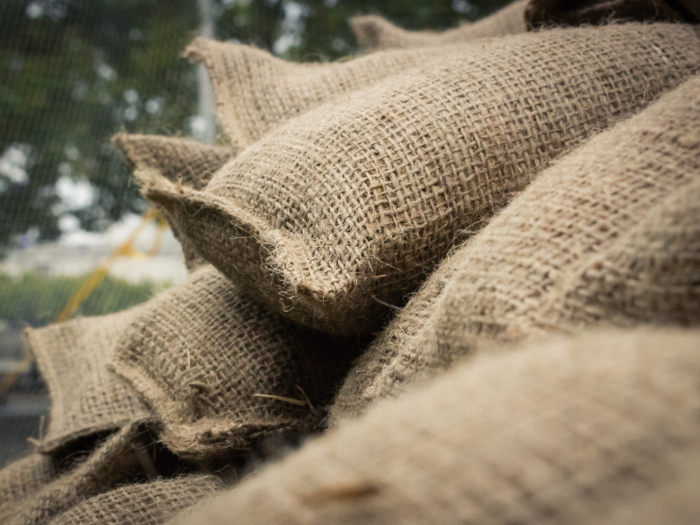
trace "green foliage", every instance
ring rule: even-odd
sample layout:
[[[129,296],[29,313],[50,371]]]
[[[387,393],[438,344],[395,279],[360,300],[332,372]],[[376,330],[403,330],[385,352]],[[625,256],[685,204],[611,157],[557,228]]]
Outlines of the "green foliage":
[[[0,318],[15,324],[24,322],[36,327],[48,324],[60,313],[88,276],[76,277],[58,277],[48,278],[29,271],[20,277],[12,277],[6,274],[0,274]],[[102,315],[123,310],[150,299],[157,291],[156,286],[149,282],[134,284],[108,276],[93,292],[78,311],[76,315],[91,316]]]

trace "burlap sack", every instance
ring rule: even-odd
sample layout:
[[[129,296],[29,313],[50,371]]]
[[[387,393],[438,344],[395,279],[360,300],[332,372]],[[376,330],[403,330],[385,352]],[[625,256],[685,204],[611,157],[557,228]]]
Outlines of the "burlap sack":
[[[350,367],[354,341],[340,340],[296,326],[241,295],[233,284],[210,265],[195,272],[187,281],[164,292],[149,302],[146,309],[118,343],[115,356],[115,370],[132,383],[158,414],[164,428],[162,438],[165,445],[181,457],[203,460],[238,453],[268,436],[282,431],[305,433],[320,425],[337,386]],[[264,397],[258,394],[301,400],[300,404]],[[307,395],[312,407],[305,403]]]
[[[352,334],[372,331],[384,319],[387,304],[400,305],[455,243],[480,227],[488,217],[564,151],[642,107],[659,94],[675,86],[700,67],[700,42],[692,27],[672,24],[630,25],[558,30],[502,38],[501,45],[482,50],[476,45],[470,54],[446,57],[438,66],[414,70],[354,94],[352,100],[336,100],[299,117],[264,137],[218,171],[203,192],[179,187],[150,171],[140,172],[145,195],[165,207],[202,255],[249,294],[300,323],[331,333]]]
[[[56,461],[50,456],[35,452],[6,466],[0,472],[0,523],[6,519],[16,511],[21,502],[29,497],[58,476],[60,471]]]
[[[164,523],[175,513],[191,507],[200,501],[215,494],[223,488],[221,481],[213,476],[184,476],[179,478],[129,485],[91,498],[51,520],[49,525],[158,525]]]
[[[688,7],[697,0],[555,0],[531,0],[525,8],[524,17],[529,28],[535,28],[551,26],[595,24],[608,23],[614,20],[634,21],[657,21],[698,23],[699,19],[692,15]],[[683,3],[689,4],[684,8]]]
[[[700,198],[698,136],[700,125],[700,78],[692,78],[636,116],[599,135],[547,170],[476,236],[446,260],[357,362],[339,392],[331,411],[331,427],[344,418],[357,417],[373,403],[396,394],[419,374],[448,366],[455,354],[473,353],[479,336],[512,340],[573,325],[589,325],[604,321],[622,326],[642,322],[700,323],[700,241],[697,202]]]
[[[211,146],[194,141],[190,139],[149,135],[118,133],[112,139],[113,143],[122,151],[131,166],[136,169],[152,168],[157,170],[170,181],[197,189],[204,188],[214,173],[238,152],[235,148],[224,146]],[[174,236],[181,242],[186,266],[191,271],[205,263],[196,250],[177,230],[176,225],[173,229]]]
[[[232,143],[244,148],[285,122],[342,95],[347,99],[354,90],[371,85],[385,78],[422,64],[428,64],[447,53],[468,53],[464,46],[451,46],[440,49],[429,48],[383,52],[332,63],[294,63],[282,60],[265,51],[252,47],[229,42],[219,42],[198,37],[186,49],[185,54],[191,61],[205,65],[213,84],[217,102],[217,116],[222,129]]]
[[[129,310],[105,316],[79,318],[37,329],[26,329],[27,349],[35,356],[41,373],[47,384],[52,402],[48,431],[40,447],[41,452],[50,452],[61,448],[82,437],[101,432],[119,428],[129,420],[148,417],[149,411],[135,391],[119,377],[108,371],[107,366],[111,364],[116,342],[121,334],[137,316],[141,307],[137,306]]]
[[[433,326],[438,352],[469,352],[469,337],[476,334],[512,340],[535,333],[544,333],[570,325],[604,322],[624,325],[642,322],[700,324],[700,223],[700,78],[695,77],[634,118],[594,140],[553,167],[497,217],[470,246],[451,285],[442,298]]]
[[[145,445],[142,436],[146,435],[146,428],[150,423],[144,420],[129,423],[115,433],[108,437],[83,459],[67,471],[44,486],[31,497],[24,500],[14,514],[2,523],[9,525],[35,525],[42,524],[86,499],[126,483],[132,483],[144,476],[143,456],[139,452],[143,450]]]
[[[518,0],[494,14],[474,23],[465,23],[456,28],[440,32],[414,32],[405,30],[396,26],[380,16],[374,15],[366,15],[353,17],[350,21],[354,33],[360,46],[367,51],[372,51],[398,48],[403,49],[442,46],[459,42],[466,42],[482,38],[498,37],[526,32],[524,13],[529,0]]]
[[[552,523],[582,524],[599,523],[621,509],[641,506],[680,481],[688,490],[679,507],[666,508],[662,523],[676,523],[690,512],[700,513],[700,420],[697,415],[700,404],[700,331],[633,331],[604,331],[572,339],[557,338],[509,352],[486,356],[456,368],[426,388],[380,405],[359,420],[348,422],[200,508],[197,514],[172,523],[185,524],[355,524],[518,524]]]

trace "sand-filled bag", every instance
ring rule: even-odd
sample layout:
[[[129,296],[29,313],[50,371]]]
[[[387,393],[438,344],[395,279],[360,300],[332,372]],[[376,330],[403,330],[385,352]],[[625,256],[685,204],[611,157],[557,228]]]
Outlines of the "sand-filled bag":
[[[191,507],[222,490],[224,486],[220,480],[213,476],[191,475],[170,479],[160,479],[152,482],[129,485],[91,498],[50,520],[50,525],[159,525],[166,522],[173,514]]]
[[[700,19],[700,8],[694,0],[561,0],[531,0],[526,6],[524,16],[529,28],[533,28],[568,25],[573,26],[608,23],[618,20],[627,21],[653,21],[698,23]]]
[[[152,168],[157,170],[170,181],[197,189],[204,188],[212,176],[222,165],[235,156],[237,150],[228,146],[212,146],[184,138],[153,135],[118,133],[111,140],[119,148],[134,169]],[[195,248],[174,227],[173,233],[181,243],[186,266],[190,271],[206,263],[197,253]]]
[[[509,351],[485,355],[446,373],[426,388],[383,403],[357,421],[349,421],[198,509],[198,513],[172,523],[221,525],[274,524],[465,524],[599,523],[621,511],[645,505],[678,483],[687,490],[679,505],[664,509],[662,523],[687,523],[686,517],[700,513],[700,502],[694,493],[700,486],[700,381],[700,331],[641,329],[637,331],[603,331],[572,338],[556,338]]]
[[[592,135],[640,109],[658,95],[676,86],[700,67],[700,43],[692,27],[668,24],[565,29],[502,38],[499,45],[445,58],[438,65],[416,69],[309,112],[275,130],[221,168],[202,192],[177,186],[153,171],[138,171],[145,195],[165,207],[199,252],[247,293],[298,322],[328,333],[353,334],[373,331],[384,319],[388,304],[400,306],[452,247],[484,225],[487,219],[554,159]]]
[[[27,348],[36,358],[39,369],[48,387],[52,404],[47,432],[40,446],[40,451],[49,452],[69,445],[76,440],[94,434],[119,428],[129,420],[148,417],[149,411],[137,394],[124,380],[107,369],[111,365],[116,341],[138,314],[140,305],[125,311],[100,317],[82,317],[37,329],[26,329]]]
[[[574,326],[603,322],[626,325],[644,322],[688,324],[700,323],[700,210],[700,152],[700,78],[693,78],[637,115],[613,127],[571,153],[545,172],[465,245],[449,256],[356,363],[339,393],[331,412],[332,426],[344,418],[355,417],[381,398],[394,396],[418,374],[448,366],[455,355],[474,353],[480,337],[512,340]]]
[[[43,486],[30,497],[24,500],[10,517],[3,521],[3,525],[37,525],[47,523],[50,519],[89,498],[115,488],[120,485],[133,482],[145,476],[143,465],[145,451],[145,458],[152,467],[151,457],[146,451],[147,443],[142,442],[147,433],[147,427],[153,424],[147,420],[130,422],[113,434],[103,440],[98,442],[94,449],[86,452],[79,450],[73,453],[77,456],[84,456],[71,467]]]
[[[60,468],[51,456],[34,452],[5,466],[0,472],[0,522],[13,514],[21,503],[58,476],[60,472]]]
[[[527,29],[524,14],[529,0],[519,0],[491,15],[474,23],[463,23],[459,27],[439,32],[425,31],[421,32],[409,31],[396,26],[382,17],[375,15],[365,15],[353,17],[350,21],[354,33],[360,46],[367,51],[373,51],[391,49],[410,49],[440,46],[462,42],[467,42],[483,38],[490,38],[522,33]]]
[[[337,339],[293,324],[240,294],[235,285],[213,267],[209,266],[194,272],[186,282],[169,289],[147,303],[145,310],[118,342],[115,357],[115,370],[129,381],[150,404],[162,421],[164,444],[181,457],[203,460],[240,453],[266,437],[282,432],[307,433],[317,428],[322,422],[337,386],[349,369],[354,341]]]
[[[205,65],[212,81],[216,97],[218,121],[230,141],[240,147],[246,147],[285,122],[340,96],[348,99],[353,91],[373,84],[385,78],[423,64],[429,64],[447,53],[469,53],[469,49],[463,45],[445,46],[441,49],[424,48],[407,51],[399,50],[380,52],[329,63],[296,63],[283,60],[264,50],[231,42],[221,42],[198,37],[186,49],[185,54],[191,61]]]

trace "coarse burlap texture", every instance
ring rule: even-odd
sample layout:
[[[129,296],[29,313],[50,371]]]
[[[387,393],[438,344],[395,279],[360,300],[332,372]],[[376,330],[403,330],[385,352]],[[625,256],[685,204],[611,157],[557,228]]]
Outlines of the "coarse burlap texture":
[[[0,522],[14,513],[22,502],[58,476],[60,471],[56,461],[50,456],[35,452],[6,466],[0,472]]]
[[[129,423],[97,445],[85,458],[34,493],[31,497],[27,498],[16,508],[15,513],[4,521],[2,525],[37,525],[45,523],[55,516],[78,504],[86,499],[126,483],[132,483],[144,472],[142,462],[139,458],[139,445],[144,448],[140,438],[149,422],[145,420]]]
[[[648,21],[687,22],[698,23],[700,12],[696,0],[563,0],[530,0],[525,9],[524,15],[528,28],[535,28],[553,26],[595,24],[608,23],[615,20],[632,21]],[[695,4],[695,17],[691,12],[690,4]]]
[[[400,305],[453,246],[486,223],[487,219],[554,159],[596,133],[643,107],[661,93],[670,90],[700,68],[700,42],[692,26],[675,24],[625,25],[579,28],[503,37],[499,45],[445,58],[435,66],[413,70],[353,94],[352,100],[337,100],[307,113],[265,136],[217,172],[203,192],[179,187],[152,171],[139,171],[145,195],[166,208],[203,257],[215,265],[245,292],[297,322],[333,334],[369,333],[381,323],[387,311],[385,304]]]
[[[476,22],[463,24],[456,28],[438,32],[418,32],[408,31],[394,25],[382,17],[375,15],[366,15],[353,17],[350,21],[354,33],[360,46],[367,51],[373,51],[391,49],[410,49],[441,46],[484,38],[490,38],[522,33],[527,30],[524,14],[529,0],[518,0],[494,14]]]
[[[662,523],[690,523],[684,519],[700,512],[700,418],[700,331],[639,329],[635,331],[602,331],[575,338],[556,338],[506,352],[484,355],[441,376],[428,387],[380,405],[359,420],[347,422],[225,494],[218,496],[184,519],[174,519],[173,524],[338,524],[523,524],[547,523],[596,524],[623,509],[633,509],[655,499],[678,482],[687,490],[679,505],[664,509]]]
[[[222,129],[232,143],[244,148],[285,122],[342,95],[347,99],[352,91],[371,85],[387,77],[417,66],[430,63],[447,53],[469,53],[464,46],[446,46],[442,49],[426,48],[404,51],[400,50],[375,53],[332,63],[294,63],[277,58],[268,52],[249,46],[228,42],[220,42],[198,37],[186,48],[185,55],[192,61],[205,65],[213,84],[217,103],[217,116]]]
[[[172,479],[161,479],[156,481],[125,486],[89,499],[50,520],[50,525],[159,525],[165,522],[176,513],[191,507],[203,500],[214,495],[223,488],[222,482],[214,476],[191,475]]]
[[[203,460],[224,456],[249,447],[266,437],[282,431],[308,433],[321,424],[338,385],[350,367],[354,340],[340,340],[293,324],[242,295],[230,281],[210,265],[193,273],[187,281],[162,293],[148,303],[144,312],[118,342],[115,357],[115,370],[129,381],[150,404],[163,422],[163,444],[182,457]],[[312,407],[296,405],[286,401],[256,396],[258,394],[311,401]]]
[[[175,183],[198,189],[204,188],[214,173],[236,154],[237,150],[227,146],[212,146],[184,138],[153,135],[118,133],[111,140],[120,150],[134,169],[151,168],[158,170],[162,176]],[[186,266],[191,271],[205,263],[196,250],[178,231],[176,226],[172,231],[181,244]]]
[[[104,431],[118,429],[129,420],[148,417],[149,411],[134,390],[118,376],[107,370],[112,361],[116,341],[138,315],[140,305],[131,309],[111,315],[95,317],[82,317],[37,329],[26,329],[26,340],[28,349],[36,358],[39,369],[48,386],[52,405],[47,433],[39,448],[43,452],[50,452],[68,445],[77,439]]]
[[[331,427],[343,419],[355,417],[382,398],[394,396],[417,375],[447,366],[455,355],[474,353],[480,337],[514,340],[576,325],[590,325],[600,322],[628,325],[643,322],[697,324],[700,320],[700,218],[698,207],[700,196],[700,78],[693,78],[637,115],[592,139],[547,170],[468,243],[450,255],[354,365],[331,408]]]

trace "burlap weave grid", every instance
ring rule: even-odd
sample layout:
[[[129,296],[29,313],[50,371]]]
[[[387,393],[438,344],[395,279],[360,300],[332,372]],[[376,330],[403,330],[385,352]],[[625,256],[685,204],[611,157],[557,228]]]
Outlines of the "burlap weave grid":
[[[383,318],[386,303],[399,306],[452,247],[486,223],[487,219],[554,159],[592,135],[640,109],[658,95],[674,87],[700,67],[700,44],[692,27],[672,24],[628,25],[561,30],[504,37],[497,47],[445,58],[435,66],[406,73],[355,94],[353,99],[327,104],[292,121],[263,138],[217,172],[203,192],[178,187],[152,173],[141,173],[146,195],[169,210],[183,232],[196,244],[200,253],[248,293],[296,321],[330,333],[351,334],[372,331]]]

